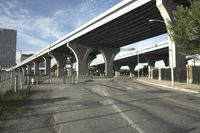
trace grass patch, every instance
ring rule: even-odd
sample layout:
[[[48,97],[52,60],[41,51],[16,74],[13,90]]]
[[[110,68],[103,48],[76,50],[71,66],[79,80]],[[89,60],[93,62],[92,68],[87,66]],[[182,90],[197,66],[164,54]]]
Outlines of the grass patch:
[[[28,96],[28,91],[29,93],[28,89],[25,89],[21,90],[17,90],[17,92],[14,92],[14,90],[10,90],[6,92],[6,93],[2,95],[1,93],[0,95],[0,117],[10,115],[8,114],[12,114],[20,111],[23,104],[25,100]]]

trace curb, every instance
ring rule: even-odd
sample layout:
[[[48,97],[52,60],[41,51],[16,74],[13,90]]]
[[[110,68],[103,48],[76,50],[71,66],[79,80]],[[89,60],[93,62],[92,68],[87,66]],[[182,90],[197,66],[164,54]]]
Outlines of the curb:
[[[181,91],[189,93],[193,93],[198,94],[199,92],[200,91],[191,90],[183,88],[175,87],[168,86],[166,85],[162,85],[154,83],[148,82],[143,80],[137,79],[137,81],[138,81],[149,84],[162,87],[169,88],[175,90]]]

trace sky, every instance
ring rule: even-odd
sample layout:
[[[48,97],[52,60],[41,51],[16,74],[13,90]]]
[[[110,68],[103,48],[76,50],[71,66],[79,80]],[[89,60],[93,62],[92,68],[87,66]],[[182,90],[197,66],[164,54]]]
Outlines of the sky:
[[[0,0],[0,28],[6,28],[13,29],[17,30],[17,49],[24,50],[37,51],[45,47],[54,42],[68,33],[72,31],[88,21],[116,4],[120,2],[120,0]]]
[[[90,20],[94,18],[108,9],[122,1],[120,0],[0,0],[0,28],[4,28],[13,29],[17,30],[17,57],[19,59],[20,53],[35,52],[40,50],[48,46],[52,43],[74,30]],[[167,39],[167,35],[161,35],[161,36],[143,41],[124,47],[127,48],[133,48],[131,47],[138,48],[143,47],[149,45],[154,45],[154,44]]]

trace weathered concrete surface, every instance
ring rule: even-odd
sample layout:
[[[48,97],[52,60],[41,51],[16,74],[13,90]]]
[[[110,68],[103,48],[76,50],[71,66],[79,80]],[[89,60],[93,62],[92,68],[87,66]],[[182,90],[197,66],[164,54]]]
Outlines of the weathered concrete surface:
[[[199,103],[200,101],[199,94],[191,94],[168,90],[164,88],[158,88],[146,85],[143,84],[131,79],[102,79],[75,85],[66,84],[64,85],[59,84],[49,85],[39,85],[38,87],[31,90],[31,96],[26,106],[32,108],[32,111],[17,118],[12,118],[0,121],[0,132],[13,132],[46,133],[56,132],[61,133],[129,133],[162,133],[160,132],[170,133],[174,132],[179,133],[200,133],[200,108]]]

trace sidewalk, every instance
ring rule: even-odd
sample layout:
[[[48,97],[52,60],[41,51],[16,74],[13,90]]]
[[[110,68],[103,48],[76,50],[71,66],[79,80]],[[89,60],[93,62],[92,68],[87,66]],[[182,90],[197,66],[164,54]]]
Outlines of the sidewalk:
[[[171,81],[161,80],[152,79],[146,78],[140,78],[136,80],[139,80],[137,81],[143,82],[145,83],[154,85],[168,88],[181,91],[192,93],[200,93],[200,85],[196,84],[189,84],[177,82],[176,81],[174,87],[171,86]]]

